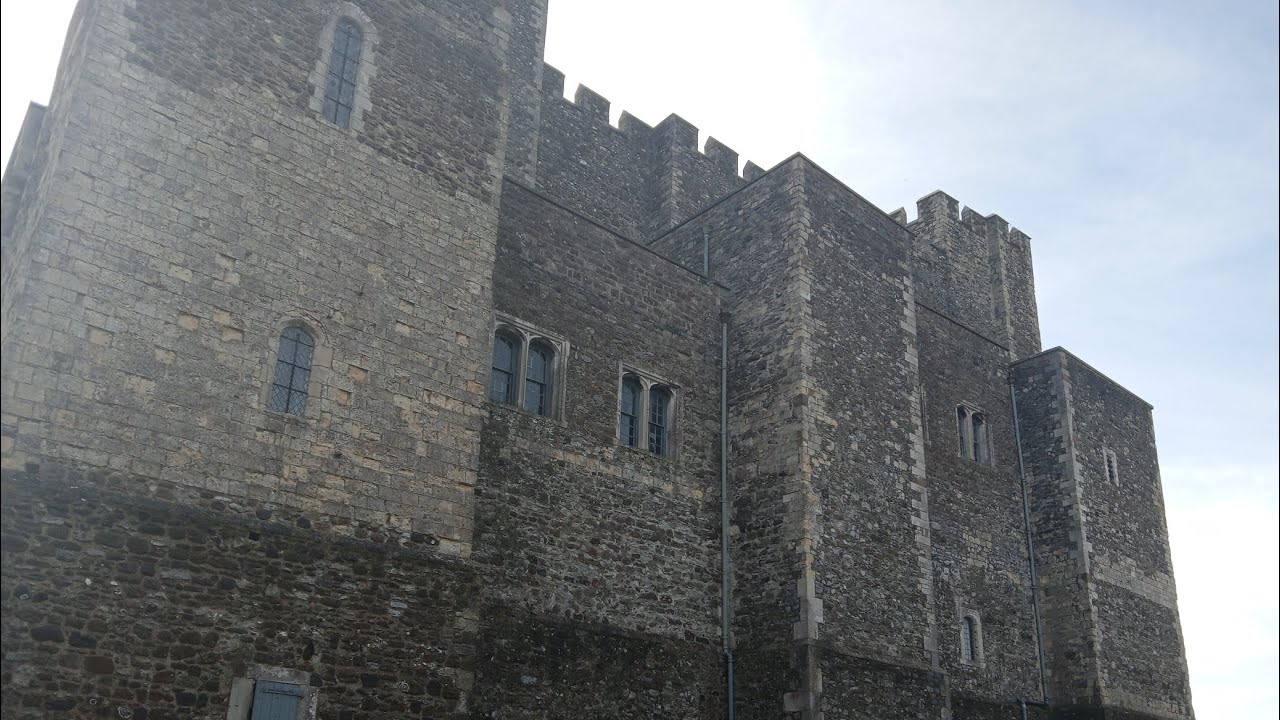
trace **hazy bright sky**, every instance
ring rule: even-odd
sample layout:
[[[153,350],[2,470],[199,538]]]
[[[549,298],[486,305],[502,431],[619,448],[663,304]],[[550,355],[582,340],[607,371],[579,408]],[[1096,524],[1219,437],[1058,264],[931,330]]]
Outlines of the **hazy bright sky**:
[[[546,59],[567,74],[569,94],[579,81],[612,100],[614,118],[624,109],[653,124],[674,111],[766,169],[798,149],[887,211],[903,205],[914,218],[914,200],[939,187],[984,214],[997,212],[1032,237],[1044,344],[1064,346],[1154,404],[1171,538],[1197,715],[1201,720],[1277,718],[1278,628],[1277,270],[1278,214],[1277,4],[1272,0],[1176,1],[905,0],[901,2],[714,0],[551,0]],[[28,100],[46,101],[72,4],[69,0],[3,1],[2,34],[2,145],[6,159]]]

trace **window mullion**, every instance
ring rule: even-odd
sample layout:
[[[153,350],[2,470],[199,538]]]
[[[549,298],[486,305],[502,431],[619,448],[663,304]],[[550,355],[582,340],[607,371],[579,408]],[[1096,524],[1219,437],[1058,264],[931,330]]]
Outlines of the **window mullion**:
[[[528,350],[532,341],[526,333],[520,331],[519,336],[520,346],[518,356],[518,362],[516,370],[517,378],[514,401],[516,406],[525,409],[527,368],[528,358]]]

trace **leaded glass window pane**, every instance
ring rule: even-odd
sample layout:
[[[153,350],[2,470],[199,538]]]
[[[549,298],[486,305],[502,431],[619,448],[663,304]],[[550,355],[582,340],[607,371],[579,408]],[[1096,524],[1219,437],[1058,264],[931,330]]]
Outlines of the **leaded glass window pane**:
[[[621,405],[619,427],[619,438],[622,443],[631,446],[638,446],[640,439],[640,422],[642,387],[636,379],[628,377],[624,379],[622,387]]]
[[[495,337],[490,390],[490,399],[495,402],[510,404],[514,403],[515,370],[518,353],[516,341],[504,334],[499,334]]]
[[[324,109],[324,117],[339,127],[348,127],[353,107],[361,52],[361,32],[354,22],[347,19],[341,19],[336,26],[326,81]]]
[[[525,409],[540,415],[550,415],[550,395],[552,351],[544,345],[534,344],[529,349],[526,373],[524,405]]]
[[[284,330],[280,337],[270,396],[270,409],[279,412],[300,415],[304,412],[315,342],[306,331],[297,327],[289,327]]]
[[[650,390],[649,401],[649,410],[648,443],[649,451],[659,455],[665,455],[667,450],[669,419],[669,406],[670,396],[664,389],[656,387]]]
[[[957,407],[956,414],[957,422],[958,444],[958,449],[960,457],[970,457],[970,424],[968,411],[963,407]]]

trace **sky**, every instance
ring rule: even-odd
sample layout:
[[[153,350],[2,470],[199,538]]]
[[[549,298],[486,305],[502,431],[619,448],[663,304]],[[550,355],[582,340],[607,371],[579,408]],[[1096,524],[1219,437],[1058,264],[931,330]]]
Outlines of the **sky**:
[[[1278,79],[1277,3],[1260,0],[1158,1],[909,0],[869,3],[850,0],[647,0],[643,3],[596,0],[550,0],[546,58],[566,74],[568,95],[580,81],[613,101],[613,118],[624,109],[652,124],[674,111],[765,169],[801,151],[886,211],[905,206],[914,218],[914,200],[940,188],[983,214],[996,212],[1032,237],[1044,346],[1062,345],[1154,405],[1168,521],[1197,716],[1203,720],[1278,718],[1278,635],[1278,364]],[[46,102],[73,3],[68,0],[2,1],[0,144],[7,158],[29,100]]]

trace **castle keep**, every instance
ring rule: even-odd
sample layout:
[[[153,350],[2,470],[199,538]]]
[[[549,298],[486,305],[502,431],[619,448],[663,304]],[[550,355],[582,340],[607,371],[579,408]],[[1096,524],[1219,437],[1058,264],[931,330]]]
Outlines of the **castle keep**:
[[[3,179],[3,707],[5,718],[665,718],[1190,720],[1192,712],[1149,405],[1065,349],[1041,350],[1028,236],[939,192],[887,215],[802,154],[763,170],[674,114],[652,126],[626,113],[611,126],[609,101],[583,86],[567,101],[562,73],[542,62],[547,0],[82,0],[72,21],[49,107],[32,106]]]

